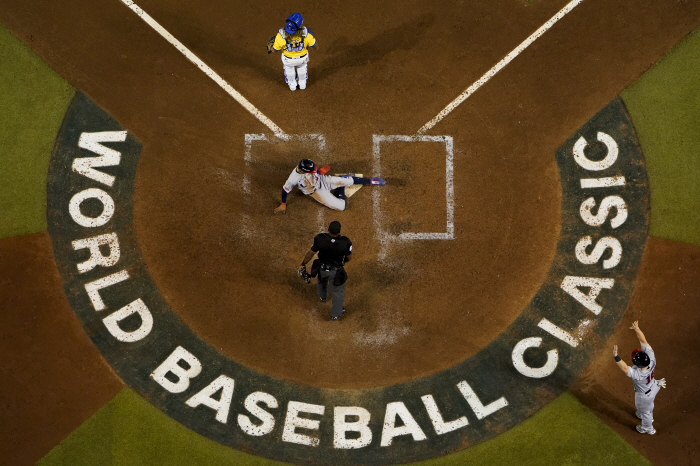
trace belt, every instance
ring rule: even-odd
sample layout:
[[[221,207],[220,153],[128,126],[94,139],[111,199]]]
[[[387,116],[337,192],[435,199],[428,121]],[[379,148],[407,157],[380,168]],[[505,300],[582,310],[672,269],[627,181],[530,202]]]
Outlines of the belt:
[[[289,57],[285,55],[284,54],[285,58],[292,59],[303,58],[307,56],[308,55],[308,51],[307,53],[301,56],[295,57]]]
[[[335,266],[327,264],[321,264],[321,270],[328,271],[337,270],[343,267],[341,266]]]

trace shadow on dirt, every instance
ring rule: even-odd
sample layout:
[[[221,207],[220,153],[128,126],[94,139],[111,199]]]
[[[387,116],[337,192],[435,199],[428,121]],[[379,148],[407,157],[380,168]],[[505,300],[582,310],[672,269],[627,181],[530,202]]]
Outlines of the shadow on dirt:
[[[587,384],[583,389],[576,387],[571,390],[583,404],[594,411],[606,416],[620,424],[633,429],[638,422],[634,414],[635,408],[634,403],[629,403],[622,400],[616,395],[606,389],[603,385],[595,383],[596,384]]]
[[[349,44],[347,37],[337,37],[330,45],[327,50],[330,57],[322,61],[314,70],[314,76],[316,80],[321,81],[331,76],[344,68],[371,64],[381,59],[395,50],[410,50],[421,40],[430,26],[434,23],[435,17],[431,14],[424,14],[410,21],[388,30],[363,43],[355,45]]]
[[[433,14],[424,14],[398,26],[387,30],[367,41],[359,44],[350,44],[347,37],[325,38],[320,38],[321,50],[325,56],[314,62],[313,76],[316,81],[326,79],[344,68],[373,64],[395,50],[409,50],[422,40],[435,19]],[[262,78],[274,81],[279,80],[282,72],[278,54],[276,60],[270,61],[270,56],[264,52],[264,39],[260,46],[260,54],[252,54],[248,51],[231,45],[236,43],[226,34],[218,33],[195,24],[189,24],[187,28],[177,28],[187,32],[181,33],[181,40],[195,51],[206,50],[208,54],[215,54],[221,62],[227,63],[229,67],[251,69]],[[181,20],[176,17],[168,18],[167,24]],[[324,48],[324,43],[331,43]]]

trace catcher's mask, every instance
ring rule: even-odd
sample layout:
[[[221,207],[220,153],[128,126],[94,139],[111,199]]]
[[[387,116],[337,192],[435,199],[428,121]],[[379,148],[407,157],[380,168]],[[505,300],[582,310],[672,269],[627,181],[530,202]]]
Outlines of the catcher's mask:
[[[316,168],[315,164],[312,160],[308,159],[304,159],[299,162],[297,169],[301,172],[304,173],[309,173],[313,172]]]
[[[294,34],[297,30],[301,28],[303,23],[303,16],[299,13],[294,13],[286,19],[285,31],[290,34]]]
[[[642,368],[648,367],[650,363],[650,359],[646,352],[642,351],[639,349],[635,349],[632,353],[632,361],[635,366]]]
[[[298,269],[298,275],[301,279],[303,281],[307,284],[311,284],[311,276],[307,271],[305,267]]]

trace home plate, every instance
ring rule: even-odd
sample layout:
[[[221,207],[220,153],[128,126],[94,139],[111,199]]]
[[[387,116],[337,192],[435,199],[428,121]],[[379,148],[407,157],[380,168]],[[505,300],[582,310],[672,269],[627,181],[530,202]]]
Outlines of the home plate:
[[[359,184],[353,184],[352,186],[348,187],[345,188],[345,192],[346,198],[349,198],[357,192],[363,185]],[[352,174],[352,176],[357,177],[364,177],[362,176],[364,175],[355,173],[356,174]],[[341,177],[348,174],[345,173],[343,174],[337,174],[333,176],[336,176]]]

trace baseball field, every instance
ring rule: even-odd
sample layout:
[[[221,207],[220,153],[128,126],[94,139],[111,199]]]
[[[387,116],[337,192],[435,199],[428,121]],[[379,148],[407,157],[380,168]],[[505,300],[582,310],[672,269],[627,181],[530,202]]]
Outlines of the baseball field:
[[[700,328],[700,7],[699,1],[549,0],[327,2],[303,1],[290,7],[250,1],[132,0],[2,0],[0,10],[0,346],[4,363],[0,368],[0,465],[424,465],[699,465],[700,369],[692,362]],[[345,298],[346,314],[336,322],[296,271],[314,238],[337,219],[354,245]],[[384,177],[385,186],[365,186],[348,199],[346,211],[332,211],[296,190],[289,195],[286,215],[274,215],[284,182],[301,158],[331,166],[331,173]],[[615,344],[628,365],[632,350],[640,346],[630,326],[637,320],[659,361],[654,375],[668,382],[655,399],[654,435],[638,434],[632,382],[619,371],[611,354]],[[308,87],[291,92],[285,82],[279,54],[266,54],[265,43],[298,10],[319,44],[309,51]]]

